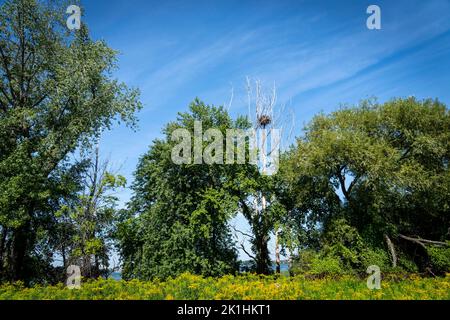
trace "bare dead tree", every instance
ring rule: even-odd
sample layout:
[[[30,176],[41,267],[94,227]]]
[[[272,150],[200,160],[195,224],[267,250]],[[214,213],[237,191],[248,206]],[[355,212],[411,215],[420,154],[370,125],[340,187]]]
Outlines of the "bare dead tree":
[[[246,86],[247,96],[248,119],[255,133],[256,141],[255,145],[258,150],[260,158],[257,164],[262,175],[272,175],[274,167],[278,166],[279,151],[283,146],[281,145],[282,141],[289,141],[293,131],[294,123],[294,117],[291,110],[287,110],[286,105],[277,103],[277,92],[275,84],[271,89],[264,88],[260,80],[252,80],[247,76]],[[270,273],[267,266],[270,261],[269,252],[268,248],[269,234],[273,226],[273,221],[267,215],[267,210],[270,203],[263,192],[258,192],[253,196],[251,206],[243,205],[243,212],[252,229],[253,235],[245,234],[254,247],[255,255],[249,254],[241,242],[241,247],[244,252],[256,262],[256,268],[258,273]],[[275,240],[275,250],[276,272],[280,273],[281,266],[279,236],[279,229],[274,230]],[[244,233],[235,229],[235,231],[243,235]],[[268,145],[269,138],[271,143]]]

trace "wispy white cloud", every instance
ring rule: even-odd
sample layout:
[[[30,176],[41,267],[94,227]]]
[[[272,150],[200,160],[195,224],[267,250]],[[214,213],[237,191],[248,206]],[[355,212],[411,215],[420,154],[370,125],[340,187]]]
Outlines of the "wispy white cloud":
[[[269,82],[275,81],[282,90],[285,99],[319,87],[325,86],[350,77],[367,68],[380,62],[386,57],[417,43],[429,39],[450,28],[450,20],[444,15],[436,17],[436,12],[450,10],[450,3],[443,1],[435,1],[416,7],[397,7],[390,10],[400,10],[407,19],[391,19],[392,13],[387,14],[383,25],[385,29],[377,34],[366,29],[364,24],[357,28],[336,32],[327,38],[316,39],[309,34],[303,35],[301,31],[288,28],[296,26],[290,20],[249,30],[242,26],[207,45],[188,48],[162,65],[157,69],[144,75],[140,75],[143,79],[140,89],[150,93],[153,106],[163,105],[186,86],[192,89],[192,82],[199,82],[198,92],[204,92],[205,81],[199,78],[203,76],[210,78],[217,76],[214,71],[219,65],[226,65],[229,69],[226,75],[230,78],[226,78],[220,83],[227,88],[207,88],[217,92],[227,92],[229,83],[238,81],[248,75],[260,78]],[[307,22],[323,23],[324,15],[318,15],[307,19]],[[297,35],[298,41],[293,41]]]
[[[160,15],[185,9],[181,2],[156,8],[145,19],[136,17],[126,10],[129,25],[121,24],[126,31],[111,35],[112,46],[122,51],[118,75],[120,79],[140,87],[146,108],[140,114],[142,139],[126,138],[123,132],[114,133],[109,144],[120,156],[134,162],[146,149],[152,138],[157,136],[163,124],[174,117],[177,111],[184,110],[188,102],[197,95],[209,103],[228,104],[232,84],[235,90],[233,112],[245,112],[245,76],[259,78],[268,85],[275,82],[279,90],[279,102],[294,98],[293,106],[299,114],[296,118],[305,119],[328,103],[351,102],[366,97],[366,93],[376,94],[383,90],[383,95],[387,96],[409,91],[397,82],[411,74],[408,69],[431,59],[437,54],[448,54],[450,48],[436,45],[433,50],[419,53],[422,44],[450,29],[450,2],[446,0],[437,0],[427,2],[386,2],[382,7],[382,31],[368,31],[365,25],[366,14],[364,6],[339,8],[336,12],[323,6],[302,11],[303,3],[311,7],[313,2],[304,1],[298,4],[298,12],[290,12],[273,17],[268,9],[264,15],[254,14],[236,24],[230,23],[227,28],[218,29],[212,20],[204,24],[204,28],[194,27],[187,32],[181,28],[189,28],[189,22],[198,18],[194,13],[179,25],[173,24],[175,17],[166,22]],[[391,58],[407,50],[407,61]],[[117,17],[106,21],[107,26],[113,25],[121,16],[116,12]],[[122,141],[121,145],[111,143],[115,139]],[[227,12],[226,17],[233,17],[233,12]],[[395,73],[387,76],[392,69]]]

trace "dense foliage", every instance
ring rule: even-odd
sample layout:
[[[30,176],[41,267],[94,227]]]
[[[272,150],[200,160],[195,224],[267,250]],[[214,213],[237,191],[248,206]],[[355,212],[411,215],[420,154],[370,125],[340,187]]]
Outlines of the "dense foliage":
[[[123,273],[126,278],[135,277],[142,278],[165,277],[179,274],[185,271],[207,275],[219,275],[237,272],[237,255],[227,222],[238,209],[238,201],[233,192],[238,184],[242,186],[248,178],[245,174],[253,174],[250,166],[218,164],[209,165],[189,164],[176,165],[171,158],[172,151],[177,142],[171,139],[171,134],[175,129],[184,128],[194,135],[194,121],[202,121],[203,132],[210,128],[219,128],[225,134],[228,128],[245,128],[246,122],[242,119],[233,122],[224,109],[208,106],[197,100],[190,105],[190,112],[180,114],[177,121],[168,124],[164,131],[165,138],[154,141],[148,153],[141,158],[135,176],[133,187],[135,193],[128,211],[124,212],[123,221],[118,225],[117,235],[122,256],[124,260]]]
[[[89,159],[74,160],[70,157],[76,151],[90,146],[91,139],[112,124],[116,117],[132,125],[135,119],[133,114],[140,106],[137,92],[128,88],[111,77],[111,73],[114,68],[116,52],[109,48],[104,42],[91,40],[84,24],[78,32],[69,33],[63,20],[63,8],[35,0],[6,0],[0,5],[0,280],[23,280],[27,282],[50,280],[55,273],[54,264],[54,252],[66,235],[57,232],[59,223],[56,213],[83,189],[83,174],[89,164]]]
[[[433,100],[418,101],[413,98],[393,100],[384,104],[364,102],[359,107],[345,108],[328,115],[317,115],[305,130],[305,135],[297,140],[297,144],[285,157],[280,186],[280,194],[289,212],[285,217],[286,228],[292,231],[284,236],[286,244],[294,247],[319,251],[321,255],[338,258],[342,267],[363,270],[367,267],[363,261],[368,252],[378,252],[382,250],[389,254],[393,266],[411,270],[411,263],[423,271],[430,268],[442,273],[442,267],[434,265],[428,251],[435,252],[434,247],[444,248],[450,245],[445,241],[450,239],[450,174],[448,169],[450,152],[450,114],[445,105]],[[385,261],[385,257],[378,256],[378,260]]]

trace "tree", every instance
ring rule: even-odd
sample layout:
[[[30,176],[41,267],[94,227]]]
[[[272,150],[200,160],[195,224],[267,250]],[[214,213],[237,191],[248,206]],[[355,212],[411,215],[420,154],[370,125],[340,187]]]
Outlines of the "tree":
[[[123,275],[127,278],[134,277],[146,279],[158,277],[164,278],[186,272],[211,276],[215,276],[236,272],[238,267],[236,250],[229,231],[228,221],[238,211],[238,199],[230,190],[243,185],[247,173],[256,170],[255,166],[247,164],[192,164],[195,148],[187,150],[190,163],[176,164],[172,158],[172,152],[178,143],[172,139],[175,129],[187,129],[189,144],[194,145],[191,140],[194,135],[195,122],[200,120],[204,131],[210,128],[216,128],[223,134],[219,142],[226,143],[226,130],[233,128],[245,128],[247,124],[243,119],[232,120],[222,107],[207,106],[197,99],[190,106],[190,112],[179,114],[177,121],[169,123],[164,130],[164,138],[155,140],[146,154],[141,157],[136,171],[133,186],[134,195],[127,211],[122,213],[122,220],[117,229],[117,236],[119,240],[119,247],[123,260]],[[209,143],[201,140],[200,153],[204,154]]]
[[[290,125],[294,118],[290,118],[285,106],[278,106],[275,86],[271,91],[266,92],[259,80],[255,81],[254,90],[248,77],[247,79],[248,109],[248,119],[251,123],[255,132],[255,147],[259,157],[258,165],[259,173],[251,178],[251,189],[235,190],[240,200],[240,210],[250,226],[252,234],[236,230],[240,234],[247,237],[250,241],[253,254],[249,253],[241,243],[241,249],[253,260],[255,271],[259,274],[270,274],[272,263],[268,246],[270,235],[274,231],[275,239],[275,258],[276,272],[280,274],[280,267],[281,263],[279,245],[279,235],[278,224],[280,216],[284,214],[284,210],[277,200],[274,190],[275,175],[278,169],[282,135],[286,125]]]
[[[117,205],[118,199],[114,194],[115,189],[126,187],[126,181],[124,176],[112,174],[108,161],[100,162],[98,144],[93,153],[89,169],[84,173],[83,188],[74,200],[61,207],[56,214],[58,229],[60,236],[58,242],[64,269],[71,265],[80,266],[81,274],[85,277],[91,278],[106,277],[109,273],[109,261],[112,244],[112,234],[117,216]]]
[[[448,235],[450,190],[448,165],[450,150],[450,118],[448,110],[442,103],[432,100],[417,101],[413,98],[393,100],[381,105],[365,101],[358,107],[342,109],[331,114],[316,116],[306,129],[304,136],[298,139],[296,147],[287,155],[282,168],[283,176],[288,185],[283,187],[295,200],[291,201],[285,197],[284,202],[290,213],[285,220],[291,225],[296,220],[299,239],[304,245],[308,234],[316,234],[326,230],[328,224],[341,217],[360,234],[368,245],[382,247],[384,242],[395,265],[397,260],[396,248],[401,250],[402,255],[411,253],[410,258],[418,262],[419,257],[405,243],[405,236],[443,242]]]
[[[140,108],[137,90],[131,90],[111,77],[111,72],[115,66],[116,53],[103,42],[90,40],[86,25],[73,34],[66,30],[61,8],[50,7],[37,0],[7,0],[0,6],[0,239],[0,276],[5,279],[21,280],[40,279],[42,274],[36,275],[35,263],[49,265],[48,250],[37,250],[38,243],[48,242],[48,236],[40,237],[45,234],[49,235],[53,213],[57,211],[58,201],[68,189],[61,188],[58,182],[68,179],[71,167],[75,173],[75,164],[69,162],[69,155],[79,148],[89,146],[90,139],[104,129],[110,127],[114,119],[118,117],[130,125],[134,124],[134,112]]]

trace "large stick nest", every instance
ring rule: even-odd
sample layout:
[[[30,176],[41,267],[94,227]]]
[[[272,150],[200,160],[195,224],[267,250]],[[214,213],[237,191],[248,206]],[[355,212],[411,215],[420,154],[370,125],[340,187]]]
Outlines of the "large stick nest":
[[[271,120],[270,116],[264,114],[257,117],[259,118],[257,119],[259,126],[264,127],[266,127],[268,125],[272,122],[272,118]]]

